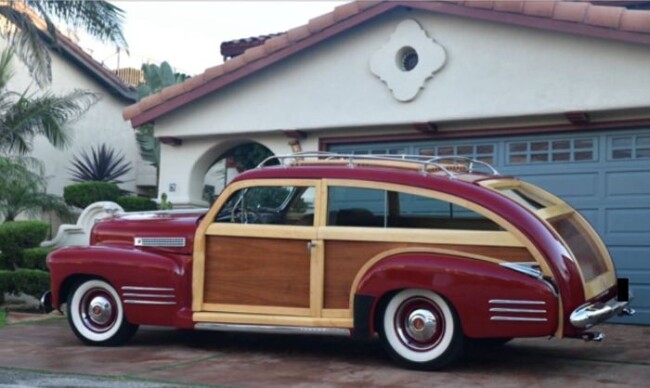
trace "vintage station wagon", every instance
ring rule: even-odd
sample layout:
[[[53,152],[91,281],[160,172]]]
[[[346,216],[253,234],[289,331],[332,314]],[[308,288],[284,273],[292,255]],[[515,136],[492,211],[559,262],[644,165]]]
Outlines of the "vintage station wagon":
[[[47,258],[52,277],[51,292],[44,300],[59,309],[66,303],[69,325],[80,340],[88,345],[119,345],[130,339],[140,324],[216,330],[351,335],[368,338],[378,333],[391,356],[411,368],[438,369],[457,359],[468,341],[504,342],[512,338],[545,336],[601,340],[602,334],[586,330],[615,315],[631,314],[627,279],[617,279],[613,263],[604,244],[584,218],[564,201],[526,182],[499,174],[490,166],[477,160],[393,155],[373,156],[306,153],[271,158],[256,168],[240,175],[226,188],[207,212],[163,212],[116,215],[97,223],[92,232],[90,246],[62,248]]]

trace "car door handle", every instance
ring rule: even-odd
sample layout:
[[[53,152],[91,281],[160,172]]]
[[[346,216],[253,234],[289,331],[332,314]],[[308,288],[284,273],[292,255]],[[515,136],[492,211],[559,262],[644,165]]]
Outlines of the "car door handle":
[[[307,249],[310,250],[311,250],[316,247],[318,243],[316,242],[318,241],[310,241],[308,242],[307,243]]]

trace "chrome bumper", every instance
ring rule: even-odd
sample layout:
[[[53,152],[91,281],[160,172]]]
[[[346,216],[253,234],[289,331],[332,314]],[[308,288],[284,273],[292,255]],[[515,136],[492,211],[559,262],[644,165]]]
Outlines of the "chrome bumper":
[[[597,303],[584,305],[574,310],[570,316],[570,321],[573,326],[578,328],[587,329],[616,315],[632,315],[636,312],[628,306],[632,298],[630,294],[630,300],[626,301],[619,301],[615,298],[603,303]]]
[[[42,310],[46,313],[53,311],[53,307],[51,301],[52,297],[51,295],[51,291],[48,290],[41,296],[40,301],[40,306]]]

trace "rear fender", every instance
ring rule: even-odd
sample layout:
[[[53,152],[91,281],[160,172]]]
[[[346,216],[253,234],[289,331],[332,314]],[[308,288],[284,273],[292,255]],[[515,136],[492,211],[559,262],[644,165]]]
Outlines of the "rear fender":
[[[553,335],[558,325],[558,299],[551,287],[543,281],[500,266],[496,263],[474,259],[419,253],[410,253],[383,259],[368,269],[362,276],[355,293],[355,334],[366,335],[376,331],[375,319],[381,312],[381,307],[393,293],[403,289],[424,289],[434,291],[450,302],[458,315],[465,335],[474,338],[507,337],[527,337]],[[358,329],[368,333],[357,333]],[[534,310],[529,312],[516,310]]]
[[[191,258],[184,256],[149,252],[126,246],[91,246],[87,247],[70,247],[57,250],[49,255],[47,261],[51,276],[52,305],[60,309],[72,287],[78,281],[89,278],[101,278],[110,283],[116,290],[124,303],[125,314],[129,322],[136,324],[169,325],[181,327],[192,327],[191,316]]]

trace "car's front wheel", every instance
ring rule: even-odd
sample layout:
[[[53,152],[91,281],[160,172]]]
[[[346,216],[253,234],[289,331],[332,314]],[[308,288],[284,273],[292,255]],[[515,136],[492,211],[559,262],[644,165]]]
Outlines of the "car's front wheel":
[[[87,345],[106,346],[114,346],[122,344],[129,340],[137,330],[138,326],[128,322],[125,316],[123,305],[117,292],[109,283],[98,279],[83,280],[76,284],[68,297],[67,306],[67,315],[68,321],[73,331],[78,338]]]
[[[430,370],[443,368],[458,358],[462,354],[464,338],[461,327],[453,307],[441,296],[429,290],[409,289],[396,293],[389,301],[383,311],[380,330],[383,342],[389,354],[398,361],[411,368]]]

